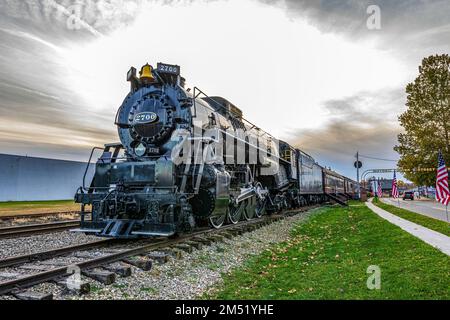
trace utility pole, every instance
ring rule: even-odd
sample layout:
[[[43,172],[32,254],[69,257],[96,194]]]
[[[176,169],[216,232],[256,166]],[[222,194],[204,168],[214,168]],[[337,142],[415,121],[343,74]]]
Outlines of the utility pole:
[[[357,177],[357,185],[358,195],[358,199],[361,199],[361,193],[359,177],[360,162],[359,161],[359,151],[357,151],[356,156],[356,161]]]
[[[359,185],[359,165],[356,166],[357,170],[357,181]],[[357,151],[356,158],[357,164],[359,164],[359,151]]]

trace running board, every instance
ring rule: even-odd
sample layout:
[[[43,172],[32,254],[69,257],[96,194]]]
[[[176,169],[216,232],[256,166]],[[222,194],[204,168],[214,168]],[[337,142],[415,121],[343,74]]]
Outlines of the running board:
[[[147,236],[156,236],[169,237],[174,235],[176,233],[174,232],[165,232],[147,231],[132,231],[131,233],[132,235]]]
[[[85,229],[79,228],[77,229],[71,229],[68,231],[73,232],[90,233],[98,233],[102,232],[103,229]]]
[[[338,196],[331,194],[326,193],[327,196],[331,199],[339,204],[344,206],[348,206],[347,202],[340,199]]]

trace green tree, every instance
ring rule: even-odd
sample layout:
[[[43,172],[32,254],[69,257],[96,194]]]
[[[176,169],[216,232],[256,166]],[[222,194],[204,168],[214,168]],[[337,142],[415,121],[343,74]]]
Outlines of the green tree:
[[[423,168],[432,168],[437,166],[437,158],[438,150],[441,149],[448,166],[450,162],[450,56],[446,54],[431,56],[423,59],[422,64],[419,68],[419,74],[413,83],[408,84],[406,88],[407,98],[407,110],[399,116],[399,120],[406,132],[398,135],[398,145],[393,148],[401,155],[398,165],[402,169]],[[406,172],[404,176],[418,185],[435,185],[435,172]]]

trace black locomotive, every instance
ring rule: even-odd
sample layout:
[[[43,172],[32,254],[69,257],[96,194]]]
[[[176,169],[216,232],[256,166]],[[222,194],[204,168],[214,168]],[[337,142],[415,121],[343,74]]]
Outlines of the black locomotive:
[[[115,122],[121,143],[107,144],[96,163],[95,174],[89,187],[81,186],[75,196],[76,202],[81,203],[81,227],[77,231],[105,237],[127,238],[169,236],[190,231],[200,226],[219,228],[225,223],[236,223],[241,220],[259,218],[264,214],[326,201],[330,198],[342,203],[347,199],[355,196],[356,183],[351,180],[318,165],[312,157],[282,141],[278,140],[244,118],[241,110],[223,97],[209,97],[197,88],[185,89],[179,66],[158,63],[157,68],[147,65],[143,66],[138,77],[136,68],[131,68],[126,77],[131,84],[131,90],[118,110]],[[85,220],[85,205],[92,205],[92,220]]]

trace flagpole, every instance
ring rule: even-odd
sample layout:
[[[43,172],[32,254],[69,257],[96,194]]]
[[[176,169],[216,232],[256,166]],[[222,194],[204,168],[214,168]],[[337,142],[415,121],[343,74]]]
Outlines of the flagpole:
[[[446,214],[447,222],[449,222],[448,209],[448,203],[446,206]]]

